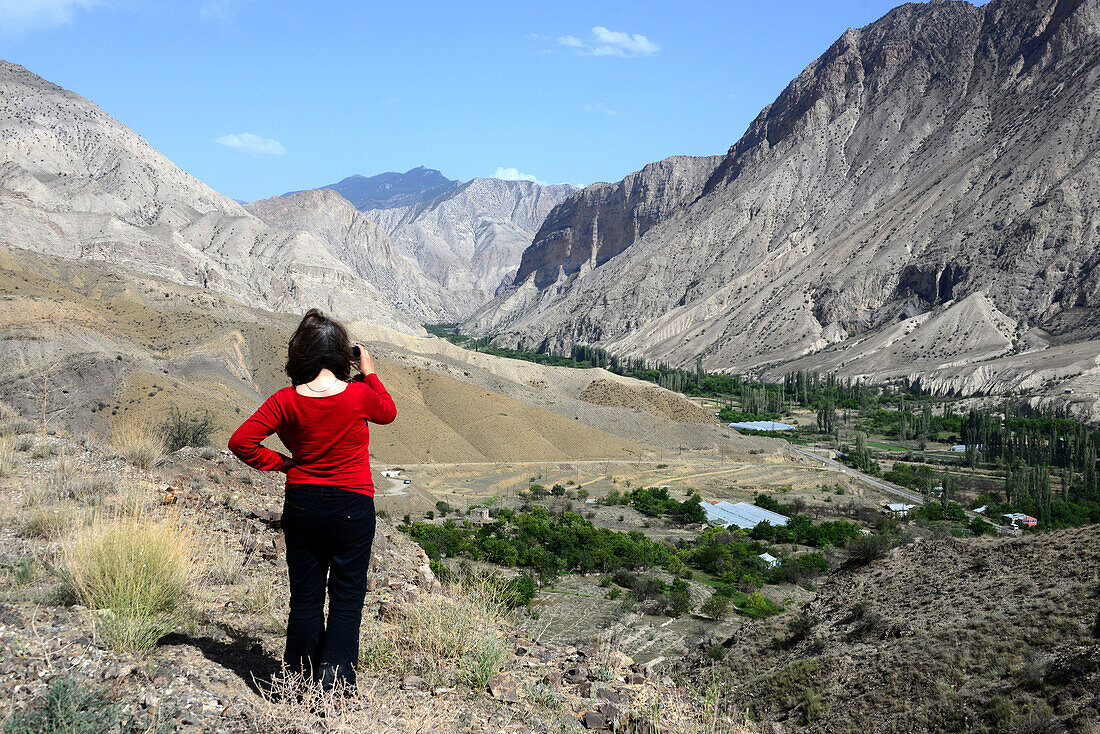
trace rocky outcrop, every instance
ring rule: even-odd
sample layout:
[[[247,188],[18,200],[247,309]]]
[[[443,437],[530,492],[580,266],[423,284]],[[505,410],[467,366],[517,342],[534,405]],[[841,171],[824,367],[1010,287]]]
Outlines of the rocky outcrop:
[[[1095,161],[1100,144],[1100,1],[996,0],[980,8],[964,2],[907,3],[865,28],[849,30],[766,107],[708,177],[695,199],[681,189],[653,194],[665,216],[635,228],[630,202],[595,218],[578,194],[552,215],[527,254],[514,285],[464,325],[467,332],[495,334],[499,344],[561,350],[576,342],[600,344],[615,352],[692,365],[699,356],[708,369],[764,370],[832,348],[830,352],[876,340],[884,344],[876,374],[906,374],[912,369],[891,330],[912,318],[937,324],[935,368],[986,360],[1045,334],[1066,342],[1100,335],[1097,230],[1100,225],[1100,172]]]
[[[138,135],[82,97],[39,78],[22,67],[0,61],[0,242],[65,258],[102,260],[185,284],[204,286],[253,306],[296,312],[316,305],[341,317],[373,321],[411,333],[420,332],[417,322],[395,309],[383,293],[326,241],[314,235],[271,228],[230,200],[176,167]]]
[[[478,178],[463,184],[456,190],[433,200],[408,206],[366,210],[367,216],[377,222],[390,236],[398,250],[415,260],[427,276],[436,282],[451,298],[451,320],[460,320],[491,299],[503,282],[510,282],[522,254],[548,213],[575,189],[567,184],[543,185],[529,181],[510,181]]]

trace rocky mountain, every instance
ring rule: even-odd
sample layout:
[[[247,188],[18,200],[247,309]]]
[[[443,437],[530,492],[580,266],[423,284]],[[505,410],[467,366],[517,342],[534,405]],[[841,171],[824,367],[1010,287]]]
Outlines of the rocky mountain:
[[[865,28],[848,30],[756,117],[745,134],[709,172],[710,159],[675,159],[648,167],[617,185],[594,187],[572,196],[551,213],[524,257],[515,282],[465,324],[466,332],[494,334],[501,344],[560,350],[575,342],[596,343],[616,352],[692,365],[698,356],[709,369],[779,371],[793,363],[812,367],[823,352],[830,368],[849,375],[910,377],[952,390],[944,371],[970,371],[976,361],[1003,382],[1024,381],[1050,361],[1067,360],[1063,376],[1098,371],[1095,356],[1069,358],[1059,350],[1100,336],[1100,254],[1096,232],[1100,225],[1097,114],[1100,109],[1100,0],[995,0],[983,6],[939,0],[901,6]]]
[[[513,283],[503,291],[502,297],[481,310],[473,320],[481,330],[495,330],[521,312],[537,307],[541,299],[554,293],[553,285],[579,279],[619,254],[654,226],[690,205],[701,195],[705,184],[721,160],[721,156],[694,158],[680,155],[654,163],[614,184],[597,183],[573,194],[552,210],[535,235],[532,245],[523,252]]]
[[[418,323],[446,321],[450,314],[449,303],[451,299],[436,282],[425,276],[416,263],[396,250],[384,231],[335,190],[321,188],[255,202],[245,206],[246,210],[267,224],[283,230],[300,230],[322,239],[337,257],[379,290],[386,302]]]
[[[426,275],[440,285],[451,299],[452,319],[461,320],[491,299],[503,282],[509,282],[519,263],[521,256],[549,212],[576,189],[568,184],[542,185],[533,182],[478,178],[462,184],[454,191],[429,201],[405,206],[368,210],[366,214],[388,233],[398,250],[416,260]]]
[[[409,332],[419,331],[418,323],[392,306],[388,298],[320,237],[302,231],[292,232],[267,226],[236,203],[179,169],[138,135],[82,97],[46,81],[17,65],[0,61],[0,243],[79,260],[103,260],[180,283],[204,286],[250,305],[297,312],[315,304],[342,317],[378,322]]]
[[[403,173],[389,172],[367,177],[357,174],[348,177],[336,183],[321,187],[338,192],[360,210],[381,209],[413,205],[445,195],[457,189],[462,183],[447,178],[438,171],[420,166]]]

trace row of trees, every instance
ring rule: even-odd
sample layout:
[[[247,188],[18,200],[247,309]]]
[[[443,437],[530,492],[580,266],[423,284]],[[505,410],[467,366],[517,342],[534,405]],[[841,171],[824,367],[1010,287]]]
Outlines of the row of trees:
[[[666,487],[640,488],[621,494],[613,488],[603,502],[607,505],[619,504],[632,506],[647,517],[665,517],[679,524],[693,524],[705,522],[706,515],[701,505],[701,496],[696,493],[682,502],[670,497],[667,486]]]

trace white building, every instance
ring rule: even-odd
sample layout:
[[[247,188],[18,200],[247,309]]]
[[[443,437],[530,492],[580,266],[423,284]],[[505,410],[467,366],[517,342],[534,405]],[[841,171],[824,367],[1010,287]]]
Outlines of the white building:
[[[900,503],[892,503],[884,505],[882,513],[896,517],[904,517],[908,515],[910,511],[916,507],[915,505]]]
[[[774,568],[780,565],[779,559],[775,557],[770,554],[766,552],[758,555],[759,558],[764,561],[768,568]]]

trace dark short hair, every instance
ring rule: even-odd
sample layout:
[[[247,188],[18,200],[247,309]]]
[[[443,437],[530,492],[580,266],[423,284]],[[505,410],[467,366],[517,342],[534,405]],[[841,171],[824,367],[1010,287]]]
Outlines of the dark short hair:
[[[353,358],[347,332],[342,324],[327,316],[318,309],[312,308],[306,313],[290,340],[288,348],[288,357],[285,369],[294,386],[314,380],[323,368],[329,369],[339,379],[348,381]]]

